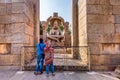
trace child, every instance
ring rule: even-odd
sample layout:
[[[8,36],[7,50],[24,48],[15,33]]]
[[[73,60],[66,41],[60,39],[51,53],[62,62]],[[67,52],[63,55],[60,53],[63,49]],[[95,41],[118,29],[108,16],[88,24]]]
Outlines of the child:
[[[40,39],[40,44],[39,42],[36,46],[37,48],[37,59],[36,68],[36,72],[33,74],[38,75],[39,71],[38,73],[39,70],[41,75],[43,73],[42,68],[43,70],[44,57],[44,49],[46,45],[43,43],[43,39]]]
[[[51,68],[52,76],[55,76],[54,71],[53,59],[54,57],[54,50],[51,45],[51,42],[49,41],[47,41],[44,53],[45,54],[45,58],[46,72],[48,78],[49,76],[49,66]]]

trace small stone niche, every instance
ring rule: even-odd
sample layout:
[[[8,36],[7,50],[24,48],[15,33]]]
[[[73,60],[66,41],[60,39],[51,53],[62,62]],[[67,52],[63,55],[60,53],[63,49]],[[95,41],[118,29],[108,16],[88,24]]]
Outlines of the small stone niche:
[[[11,50],[11,44],[0,44],[0,55],[9,54],[10,54]]]

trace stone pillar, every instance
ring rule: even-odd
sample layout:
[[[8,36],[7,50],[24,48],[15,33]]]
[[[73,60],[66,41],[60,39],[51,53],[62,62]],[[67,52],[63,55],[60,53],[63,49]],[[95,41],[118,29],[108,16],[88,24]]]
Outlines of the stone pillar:
[[[69,22],[65,22],[64,26],[65,30],[65,35],[64,33],[65,37],[65,45],[67,46],[71,46],[71,35],[69,33]]]
[[[72,0],[72,30],[73,28],[72,37],[72,46],[79,46],[78,32],[78,0]],[[73,57],[75,58],[79,58],[79,53],[78,55],[79,52],[78,51],[74,51],[74,48],[73,50]]]
[[[80,47],[79,48],[79,58],[80,58],[82,62],[86,63],[88,66],[88,53],[87,55],[88,51],[88,47],[86,46],[88,46],[87,35],[87,17],[86,12],[87,14],[86,7],[86,0],[78,0],[78,35],[79,33],[78,37],[79,43],[78,43]]]
[[[35,44],[39,42],[40,36],[40,21],[39,17],[40,19],[40,14],[39,9],[40,11],[39,6],[39,4],[40,0],[35,0],[34,6],[35,10],[34,8],[35,12],[34,15],[35,19],[34,20],[35,25],[34,28],[35,26],[34,34],[35,38],[34,36],[35,42]]]

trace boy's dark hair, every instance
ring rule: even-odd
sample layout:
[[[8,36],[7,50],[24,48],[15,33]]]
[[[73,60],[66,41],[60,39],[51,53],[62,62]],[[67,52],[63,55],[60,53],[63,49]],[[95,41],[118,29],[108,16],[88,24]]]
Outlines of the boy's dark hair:
[[[43,39],[41,37],[40,39],[40,43],[43,43]]]

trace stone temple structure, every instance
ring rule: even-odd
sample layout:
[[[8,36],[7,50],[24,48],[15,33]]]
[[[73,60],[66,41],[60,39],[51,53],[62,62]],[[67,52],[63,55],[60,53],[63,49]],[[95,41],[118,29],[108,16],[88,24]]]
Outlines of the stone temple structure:
[[[43,33],[43,37],[44,41],[49,40],[51,40],[53,45],[56,46],[71,46],[71,35],[69,33],[69,22],[64,22],[64,19],[63,18],[58,16],[58,13],[54,13],[52,17],[51,15],[47,20],[48,21],[43,21],[42,23]]]
[[[72,46],[80,46],[80,53],[84,54],[83,50],[85,50],[89,57],[82,57],[80,56],[83,56],[81,54],[77,54],[73,55],[76,57],[77,56],[82,58],[80,59],[85,62],[85,58],[90,62],[90,69],[93,70],[112,70],[116,67],[114,66],[120,65],[120,0],[72,0],[72,12],[73,22],[72,20],[73,25],[72,42]],[[21,66],[21,47],[24,46],[33,46],[38,41],[39,37],[39,0],[0,0],[0,66]],[[84,48],[84,46],[87,46],[87,48]]]
[[[38,42],[39,28],[39,0],[0,0],[0,66],[20,66],[21,64],[21,50],[22,46],[32,46],[36,43]]]

